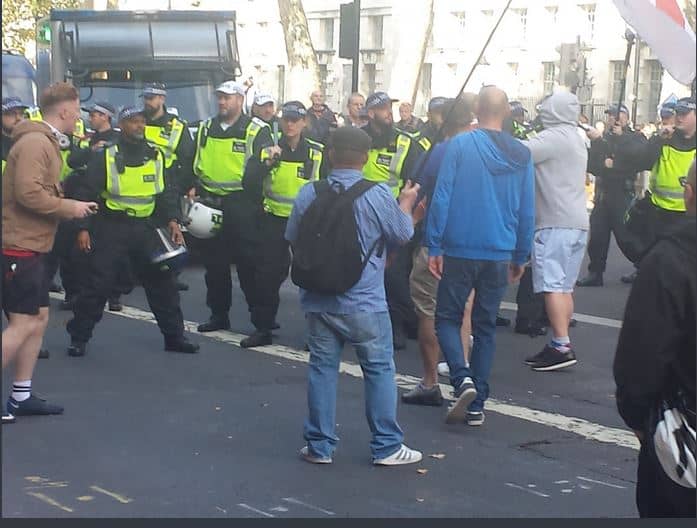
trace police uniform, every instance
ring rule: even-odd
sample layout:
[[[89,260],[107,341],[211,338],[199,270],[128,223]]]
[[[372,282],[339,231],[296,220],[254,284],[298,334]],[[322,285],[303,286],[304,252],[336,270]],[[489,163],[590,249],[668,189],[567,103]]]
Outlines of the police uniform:
[[[81,196],[100,200],[100,208],[90,227],[92,242],[88,282],[75,303],[74,318],[66,325],[71,338],[70,355],[80,356],[85,354],[85,345],[91,338],[94,326],[101,320],[105,303],[118,273],[120,259],[127,255],[145,290],[149,305],[164,336],[166,350],[191,353],[197,350],[198,346],[188,342],[184,336],[183,317],[178,293],[171,270],[157,268],[151,261],[151,256],[157,249],[155,228],[165,226],[171,221],[179,219],[180,205],[177,189],[166,179],[164,153],[144,141],[132,142],[122,136],[117,143],[98,151],[88,164],[85,181],[80,191]],[[120,112],[119,121],[131,118],[143,110],[128,106]]]
[[[430,148],[430,141],[418,133],[410,134],[393,127],[385,133],[379,133],[369,124],[362,129],[372,138],[372,147],[368,153],[368,160],[363,169],[364,179],[387,184],[396,200],[407,178],[411,178],[421,156]],[[385,273],[385,287],[395,341],[395,348],[402,348],[404,331],[408,329],[416,331],[417,319],[412,298],[410,294],[409,279],[413,260],[412,255],[419,241],[414,239],[398,249],[394,258]],[[383,92],[378,92],[369,96],[366,101],[366,110],[392,102],[389,96]]]
[[[202,202],[223,211],[223,224],[220,233],[213,238],[197,241],[205,268],[205,278],[207,289],[207,304],[211,311],[211,317],[209,321],[200,325],[198,330],[203,332],[229,328],[229,312],[232,301],[231,263],[235,263],[239,281],[250,311],[256,306],[256,296],[254,275],[256,265],[254,261],[261,210],[261,189],[243,188],[243,179],[253,173],[259,175],[249,180],[260,181],[268,170],[262,162],[266,149],[272,145],[271,135],[267,124],[258,119],[241,114],[233,124],[224,128],[219,117],[210,118],[200,123],[195,138],[196,151],[193,169],[196,176],[196,188]],[[229,81],[218,87],[220,93],[243,95],[244,91],[239,84]]]
[[[280,301],[279,290],[288,275],[290,263],[289,244],[285,238],[287,220],[291,213],[296,196],[303,186],[326,176],[328,171],[322,144],[308,138],[303,133],[296,148],[292,150],[283,134],[278,144],[282,151],[279,158],[263,181],[263,203],[264,213],[261,219],[259,237],[257,265],[255,276],[258,303],[252,311],[251,318],[257,332],[242,342],[242,346],[254,346],[271,343],[271,331],[274,327]],[[285,104],[282,110],[284,119],[303,119],[307,111],[302,103],[294,101]]]

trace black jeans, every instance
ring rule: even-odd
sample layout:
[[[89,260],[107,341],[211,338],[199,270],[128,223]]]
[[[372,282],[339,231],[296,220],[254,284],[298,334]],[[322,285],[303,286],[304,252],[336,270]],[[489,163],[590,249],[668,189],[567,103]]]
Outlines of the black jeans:
[[[398,326],[405,328],[413,329],[415,334],[418,320],[410,291],[409,279],[413,263],[413,255],[418,245],[417,239],[413,239],[405,245],[398,248],[395,257],[385,271],[385,290],[391,322],[394,328]]]
[[[602,273],[605,271],[611,235],[614,234],[617,243],[621,251],[631,235],[627,231],[625,225],[625,214],[631,203],[633,196],[630,192],[623,189],[596,189],[595,204],[590,216],[590,239],[588,245],[589,264],[588,268],[590,272]]]
[[[542,324],[546,316],[545,302],[543,293],[535,294],[533,288],[532,269],[530,266],[526,266],[523,276],[521,277],[516,297],[516,301],[518,308],[516,318],[516,326],[523,326],[531,324]]]
[[[68,332],[74,341],[85,343],[91,338],[94,327],[101,320],[106,300],[114,290],[124,259],[128,259],[145,290],[149,305],[165,338],[175,340],[183,336],[184,327],[179,294],[171,271],[161,271],[150,263],[150,255],[154,248],[156,237],[153,225],[146,219],[138,219],[112,215],[100,215],[95,219],[92,240],[93,249],[89,261],[89,271],[85,287],[77,299],[74,309],[74,317],[68,324]]]

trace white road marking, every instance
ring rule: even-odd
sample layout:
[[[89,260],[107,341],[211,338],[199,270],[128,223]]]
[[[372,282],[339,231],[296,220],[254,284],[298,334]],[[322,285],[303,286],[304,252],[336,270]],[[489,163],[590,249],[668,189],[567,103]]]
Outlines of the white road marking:
[[[112,498],[118,502],[122,504],[128,504],[134,501],[132,499],[127,497],[106,489],[100,487],[92,484],[89,488],[94,491],[103,494]]]
[[[513,483],[507,482],[504,484],[509,487],[513,488],[545,498],[549,498],[549,495],[546,494],[538,491],[521,486]]]
[[[578,479],[587,482],[589,482],[602,485],[613,488],[620,489],[627,489],[625,486],[617,485],[605,482],[592,479],[586,477],[578,476],[577,477]]]
[[[72,514],[74,510],[72,508],[65,506],[54,499],[42,493],[38,492],[27,492],[27,494],[32,496],[44,502],[61,510]]]
[[[640,444],[634,434],[627,430],[597,424],[581,418],[528,408],[520,405],[516,405],[495,399],[488,399],[487,410],[500,414],[576,434],[587,439],[631,449],[639,451]],[[282,345],[269,345],[247,350],[263,353],[278,358],[308,364],[309,360],[309,353]],[[197,330],[198,323],[184,320],[184,327],[187,332],[232,345],[238,346],[245,335],[228,331],[219,331],[199,334]],[[104,312],[112,315],[156,324],[153,314],[137,308],[124,305],[122,312]],[[397,373],[396,378],[397,385],[402,389],[411,390],[419,384],[421,378]],[[358,364],[342,361],[339,372],[358,378],[362,378],[362,371]],[[441,391],[448,396],[452,389],[449,385],[440,384]],[[54,299],[63,299],[63,294],[50,294]]]
[[[299,505],[328,515],[335,515],[335,513],[316,506],[312,505],[291,497],[282,498],[282,500],[291,504]]]
[[[574,313],[572,317],[581,322],[600,326],[604,326],[612,328],[622,328],[622,320],[606,318],[592,315],[579,313]],[[516,311],[518,308],[516,303],[502,302],[500,307],[505,310]]]
[[[253,507],[248,505],[244,503],[239,503],[238,506],[249,511],[253,512],[266,517],[271,518],[275,518],[275,516],[271,514]]]

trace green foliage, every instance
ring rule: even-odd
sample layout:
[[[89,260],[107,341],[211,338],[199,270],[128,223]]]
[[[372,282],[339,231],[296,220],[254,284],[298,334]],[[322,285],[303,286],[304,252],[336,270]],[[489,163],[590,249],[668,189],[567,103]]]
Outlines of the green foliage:
[[[36,20],[48,15],[51,9],[71,9],[80,8],[82,0],[2,0],[2,46],[3,50],[11,49],[24,52],[28,42],[35,40]]]

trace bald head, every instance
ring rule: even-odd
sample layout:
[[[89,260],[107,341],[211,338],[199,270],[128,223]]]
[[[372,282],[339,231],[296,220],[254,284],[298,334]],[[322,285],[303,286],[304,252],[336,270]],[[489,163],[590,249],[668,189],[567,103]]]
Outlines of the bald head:
[[[488,86],[481,89],[479,93],[478,110],[478,119],[480,128],[487,128],[497,130],[501,130],[505,119],[507,118],[510,112],[510,107],[507,95],[503,90],[494,86]]]

